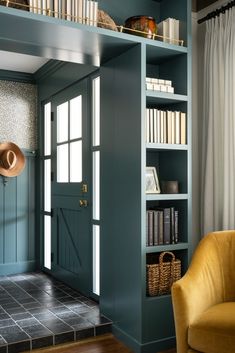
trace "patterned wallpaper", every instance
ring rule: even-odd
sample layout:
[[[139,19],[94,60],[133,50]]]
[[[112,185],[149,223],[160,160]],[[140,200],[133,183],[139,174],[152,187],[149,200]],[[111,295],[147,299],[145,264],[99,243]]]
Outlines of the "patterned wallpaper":
[[[10,141],[16,143],[21,148],[33,150],[37,149],[37,90],[36,85],[30,84],[7,81],[0,81],[0,142],[5,141]]]

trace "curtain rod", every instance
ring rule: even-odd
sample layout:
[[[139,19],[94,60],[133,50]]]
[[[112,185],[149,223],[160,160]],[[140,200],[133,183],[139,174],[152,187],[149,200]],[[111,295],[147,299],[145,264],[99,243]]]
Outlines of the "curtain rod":
[[[235,7],[235,0],[232,1],[228,3],[228,4],[217,9],[209,13],[204,17],[198,20],[198,24],[200,24],[208,20],[218,16],[221,14],[219,13],[225,13],[225,11],[233,7],[234,5]]]

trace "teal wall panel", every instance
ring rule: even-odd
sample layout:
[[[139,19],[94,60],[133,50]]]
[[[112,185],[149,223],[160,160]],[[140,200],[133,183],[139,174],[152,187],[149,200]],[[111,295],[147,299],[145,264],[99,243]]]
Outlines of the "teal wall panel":
[[[11,178],[8,182],[4,188],[4,262],[7,263],[17,262],[16,251],[17,247],[16,236],[17,235],[16,228],[17,221],[16,208],[16,178]]]
[[[35,177],[34,179],[35,161],[34,154],[28,151],[25,151],[26,159],[26,165],[24,171],[18,177],[8,178],[6,183],[4,186],[4,179],[0,176],[0,262],[0,275],[2,275],[21,272],[35,269],[35,264],[36,260],[35,255],[35,210]]]
[[[25,245],[27,242],[28,235],[28,231],[29,215],[27,211],[28,207],[28,189],[26,181],[25,175],[21,175],[16,179],[17,189],[16,187],[17,210],[17,217],[16,226],[17,224],[16,234],[17,248],[16,261],[24,261],[27,257],[28,253],[28,249]],[[24,173],[28,175],[29,165],[27,162]]]
[[[141,89],[141,46],[137,46],[109,62],[101,68],[101,196],[101,294],[100,303],[101,311],[114,322],[115,328],[129,336],[131,341],[141,342],[141,215],[141,114],[142,110]]]

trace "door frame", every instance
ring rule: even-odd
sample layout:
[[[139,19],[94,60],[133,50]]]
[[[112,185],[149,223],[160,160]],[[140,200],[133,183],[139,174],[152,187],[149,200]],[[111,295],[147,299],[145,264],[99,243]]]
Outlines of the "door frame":
[[[40,188],[39,192],[40,204],[40,222],[39,220],[40,228],[40,252],[39,256],[40,260],[40,268],[45,272],[51,275],[52,271],[44,266],[44,224],[43,217],[44,213],[43,210],[44,200],[43,196],[44,188],[44,168],[43,164],[45,159],[43,155],[44,137],[44,120],[43,122],[44,113],[43,111],[44,105],[51,101],[51,99],[59,93],[65,90],[71,86],[75,85],[80,81],[84,79],[85,77],[80,80],[80,79],[65,87],[61,90],[59,90],[52,95],[48,98],[41,101],[39,106],[40,112],[41,121],[39,122],[41,135],[40,133]],[[87,99],[88,105],[87,110],[88,108],[89,123],[91,136],[93,136],[92,121],[92,113],[93,105],[92,98],[93,100],[92,93],[92,83],[95,78],[100,77],[100,72],[97,70],[91,74],[87,76],[88,86],[88,91],[89,93]],[[90,160],[90,170],[92,174],[92,151],[94,150],[92,147],[92,140],[89,147],[89,152],[91,157]],[[90,235],[92,238],[92,228],[93,224],[97,225],[97,222],[92,222],[92,214],[89,225],[90,229]],[[90,295],[93,299],[99,300],[99,295],[93,293],[93,283],[92,288]],[[93,254],[92,257],[92,262],[91,266],[93,270]],[[94,274],[92,270],[92,284],[93,282],[93,276]],[[91,181],[91,194],[92,192],[92,183]]]

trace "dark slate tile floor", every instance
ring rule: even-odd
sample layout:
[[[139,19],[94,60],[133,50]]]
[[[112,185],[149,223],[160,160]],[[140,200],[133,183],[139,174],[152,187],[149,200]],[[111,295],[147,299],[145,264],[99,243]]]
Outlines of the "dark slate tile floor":
[[[77,340],[103,334],[111,331],[111,322],[106,318],[100,314],[99,307],[97,303],[85,297],[80,293],[51,277],[41,272],[7,276],[0,276],[0,353],[15,353]]]

